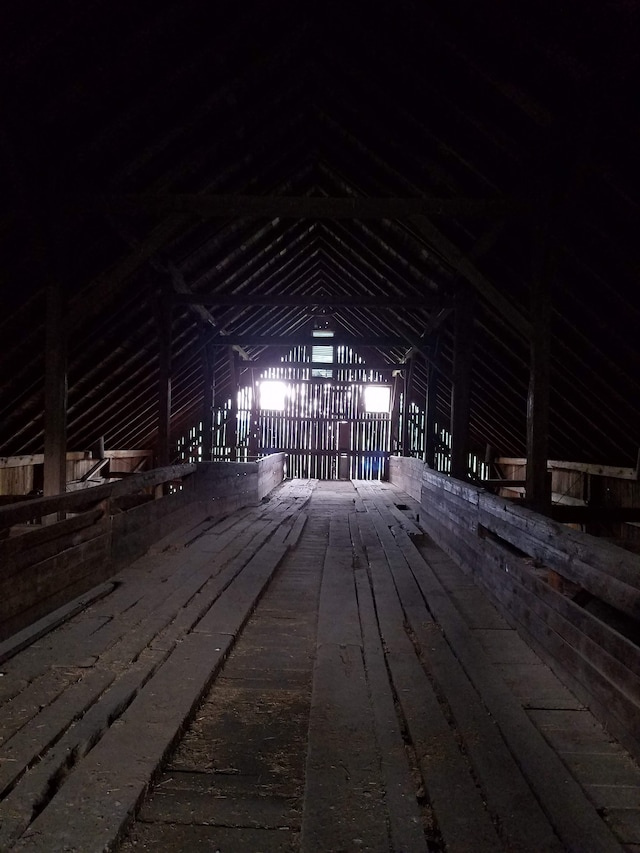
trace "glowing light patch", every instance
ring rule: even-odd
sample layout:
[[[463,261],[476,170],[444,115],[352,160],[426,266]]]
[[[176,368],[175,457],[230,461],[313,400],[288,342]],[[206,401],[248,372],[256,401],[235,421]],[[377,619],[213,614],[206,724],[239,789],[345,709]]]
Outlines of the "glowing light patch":
[[[365,386],[364,393],[365,411],[368,413],[381,413],[390,411],[391,395],[391,389],[387,386]]]
[[[283,411],[285,407],[286,386],[285,383],[277,381],[262,381],[260,384],[260,408],[275,411]]]

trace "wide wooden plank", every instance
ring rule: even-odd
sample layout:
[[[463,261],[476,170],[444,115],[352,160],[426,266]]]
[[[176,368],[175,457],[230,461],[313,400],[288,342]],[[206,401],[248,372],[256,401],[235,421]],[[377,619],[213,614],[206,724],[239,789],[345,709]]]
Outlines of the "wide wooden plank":
[[[300,847],[302,853],[320,853],[352,849],[387,850],[388,846],[384,789],[379,776],[375,732],[360,644],[352,645],[323,642],[318,648],[314,671],[302,828]]]
[[[470,766],[463,757],[436,696],[416,656],[415,650],[404,630],[404,615],[396,594],[383,548],[379,546],[367,549],[381,633],[387,654],[387,660],[396,694],[402,708],[437,825],[436,830],[450,849],[485,851],[500,850],[500,842],[472,775]],[[466,803],[463,811],[457,806],[459,802]]]
[[[114,583],[108,582],[94,587],[88,592],[69,602],[36,622],[13,635],[8,639],[0,643],[0,665],[21,651],[25,648],[75,615],[81,612],[92,603],[112,592],[114,588]]]
[[[176,739],[181,727],[212,680],[227,654],[233,639],[226,635],[200,633],[191,634],[180,643],[166,662],[150,680],[121,717],[117,726],[112,726],[65,783],[61,790],[35,820],[15,846],[15,850],[50,853],[52,837],[63,848],[92,853],[108,849],[130,819],[151,778]]]
[[[469,678],[482,694],[484,703],[495,719],[529,784],[536,793],[559,836],[570,849],[596,849],[604,851],[620,851],[620,846],[590,805],[581,789],[555,754],[547,746],[539,732],[523,716],[520,704],[488,662],[477,641],[470,637],[460,617],[426,563],[409,540],[405,550],[407,556],[411,553],[410,565],[435,617],[442,626]],[[430,525],[436,535],[437,531],[434,525]]]
[[[466,752],[469,756],[477,778],[506,848],[536,853],[541,850],[558,852],[564,849],[491,718],[482,703],[481,692],[476,691],[460,666],[459,661],[426,607],[420,590],[397,540],[389,536],[384,517],[375,520],[405,615],[411,626],[423,659],[452,712]],[[400,541],[405,542],[405,537],[400,535]],[[432,600],[433,589],[429,598],[430,605]]]
[[[396,712],[383,649],[378,629],[371,588],[365,571],[361,570],[356,573],[358,601],[363,637],[364,657],[367,679],[370,689],[376,737],[379,749],[382,780],[388,812],[392,851],[418,853],[427,853],[428,848],[417,800],[418,792],[412,779],[412,771],[407,759],[407,753]]]

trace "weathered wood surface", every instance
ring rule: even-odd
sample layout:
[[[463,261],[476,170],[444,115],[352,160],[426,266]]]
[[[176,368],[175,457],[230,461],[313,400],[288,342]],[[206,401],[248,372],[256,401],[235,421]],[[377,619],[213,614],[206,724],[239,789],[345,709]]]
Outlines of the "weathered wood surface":
[[[619,632],[629,630],[640,616],[640,557],[610,543],[568,528],[552,520],[460,482],[423,469],[421,503],[423,525],[445,551],[457,560],[485,590],[504,606],[513,621],[553,664],[567,669],[573,687],[582,699],[596,709],[613,731],[636,756],[640,756],[640,651],[636,636],[629,639]],[[548,569],[590,594],[619,614],[615,622],[603,621],[547,582]],[[399,483],[404,479],[404,460],[395,460],[391,472]],[[407,482],[415,489],[417,472],[414,464],[406,472]]]
[[[176,527],[189,523],[191,527],[206,519],[219,517],[240,507],[257,503],[283,479],[284,454],[275,454],[256,463],[226,463],[174,466],[133,475],[125,480],[48,499],[39,499],[3,508],[0,523],[11,524],[62,510],[79,513],[49,526],[31,525],[0,541],[0,639],[5,638],[110,577],[119,569],[144,554],[150,546]],[[149,490],[160,484],[176,483],[182,480],[180,490],[154,500]]]
[[[292,530],[292,513],[303,506],[311,490],[310,485],[284,488],[247,519],[237,515],[228,529],[227,545],[213,554],[206,548],[206,533],[192,543],[189,562],[179,550],[146,557],[117,577],[114,592],[55,632],[6,662],[2,687],[13,681],[16,689],[7,694],[0,752],[0,787],[5,795],[0,807],[0,848],[51,849],[52,837],[59,849],[100,850],[108,846],[135,807],[154,772],[224,658],[288,547],[269,541],[283,524],[283,541]],[[10,707],[22,708],[25,702],[33,708],[31,722],[39,737],[30,736],[24,726],[24,713],[10,714]],[[79,840],[70,814],[83,813],[84,826],[101,827]],[[56,679],[48,676],[50,659],[65,668]],[[56,796],[65,770],[75,768],[64,784],[62,796]],[[39,690],[30,703],[25,701],[31,685]],[[121,778],[125,752],[129,777]],[[263,519],[263,536],[255,528]],[[95,628],[87,638],[87,622]]]
[[[621,844],[639,844],[640,801],[628,792],[640,789],[640,770],[526,646],[457,566],[421,530],[421,506],[389,484],[286,481],[265,501],[224,518],[185,526],[118,576],[112,592],[3,663],[0,695],[0,849],[30,851],[164,850],[304,851],[359,850],[425,853],[427,849],[514,851],[622,850]]]

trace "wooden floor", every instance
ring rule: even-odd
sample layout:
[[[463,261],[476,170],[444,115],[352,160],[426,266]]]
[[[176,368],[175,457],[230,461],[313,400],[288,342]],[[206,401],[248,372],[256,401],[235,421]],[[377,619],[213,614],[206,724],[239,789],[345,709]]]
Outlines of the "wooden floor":
[[[29,645],[29,636],[0,648],[0,850],[91,853],[104,850],[245,853],[300,850],[304,853],[494,851],[640,851],[640,769],[508,625],[488,600],[420,530],[418,504],[389,484],[295,481],[285,482],[257,507],[171,535],[142,559],[96,591],[86,607]]]

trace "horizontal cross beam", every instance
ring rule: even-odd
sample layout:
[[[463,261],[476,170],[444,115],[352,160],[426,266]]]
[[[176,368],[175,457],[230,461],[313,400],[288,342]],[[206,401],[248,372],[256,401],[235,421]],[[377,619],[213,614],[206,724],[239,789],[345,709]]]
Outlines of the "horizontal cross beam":
[[[404,363],[391,364],[377,360],[367,359],[366,363],[313,362],[291,361],[276,361],[272,358],[259,358],[242,364],[241,369],[250,368],[264,370],[285,368],[319,370],[346,371],[365,371],[374,370],[378,372],[400,370],[405,367]]]
[[[249,332],[244,333],[239,332],[231,334],[214,336],[211,339],[211,344],[225,346],[237,344],[244,346],[276,346],[283,347],[306,346],[339,346],[362,347],[379,347],[383,348],[396,347],[406,348],[408,344],[424,345],[428,342],[413,341],[407,337],[390,335],[380,336],[370,336],[336,335],[332,337],[313,337],[308,334],[262,335]]]
[[[68,199],[69,206],[80,208],[173,213],[188,213],[210,217],[277,217],[325,219],[400,219],[416,215],[440,216],[502,217],[522,209],[522,204],[510,198],[420,197],[333,197],[220,195],[204,193],[151,193],[147,194],[98,194],[91,196],[78,196]]]
[[[431,309],[435,306],[440,306],[443,300],[439,297],[421,297],[416,299],[403,297],[394,298],[370,296],[289,296],[252,294],[248,296],[219,294],[175,293],[172,298],[174,303],[193,305],[212,305],[216,304],[241,307],[250,306],[289,307],[361,307],[386,308]]]

